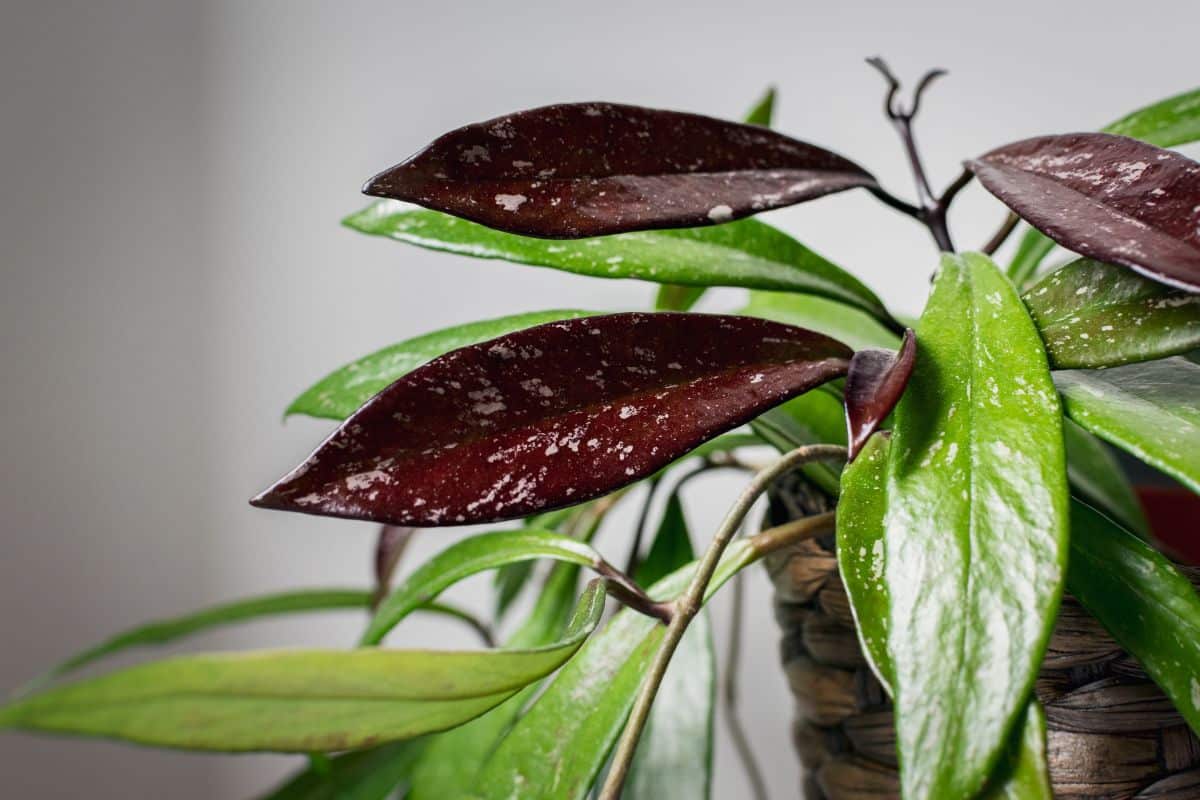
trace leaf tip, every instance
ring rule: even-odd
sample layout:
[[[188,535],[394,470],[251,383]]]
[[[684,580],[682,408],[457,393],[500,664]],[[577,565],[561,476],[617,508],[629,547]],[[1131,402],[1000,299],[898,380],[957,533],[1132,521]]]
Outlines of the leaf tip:
[[[914,366],[916,357],[916,338],[913,329],[905,327],[899,351],[895,353],[877,348],[858,351],[851,360],[846,380],[846,401],[845,412],[847,425],[848,461],[852,462],[898,402],[906,387]]]

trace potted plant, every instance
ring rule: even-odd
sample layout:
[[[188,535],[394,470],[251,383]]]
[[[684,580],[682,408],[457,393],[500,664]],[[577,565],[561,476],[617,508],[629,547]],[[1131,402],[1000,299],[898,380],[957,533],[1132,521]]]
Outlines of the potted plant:
[[[559,309],[476,322],[398,343],[335,371],[294,401],[288,412],[342,421],[308,459],[252,501],[258,507],[381,522],[374,586],[358,591],[304,591],[251,599],[129,631],[65,662],[0,709],[0,727],[109,737],[177,749],[308,753],[311,763],[270,797],[459,798],[707,797],[710,786],[715,673],[704,603],[747,566],[764,559],[775,584],[785,663],[800,713],[795,732],[810,798],[1200,797],[1200,605],[1190,571],[1154,546],[1142,509],[1108,445],[1134,456],[1194,493],[1200,485],[1200,293],[1200,164],[1165,148],[1200,139],[1200,89],[1148,106],[1095,133],[1047,135],[1002,146],[970,161],[944,192],[934,192],[912,132],[923,93],[941,71],[926,74],[905,107],[888,66],[872,58],[889,85],[884,109],[901,138],[916,184],[916,203],[900,199],[854,161],[770,130],[772,93],[742,123],[607,103],[565,104],[526,111],[454,130],[367,183],[365,193],[385,198],[345,220],[350,228],[432,249],[660,285],[653,311],[612,314]],[[904,266],[920,281],[934,273],[928,305],[910,330],[861,280],[751,215],[858,188],[928,228],[941,261]],[[258,616],[348,607],[372,610],[360,648],[182,656],[56,686],[50,681],[112,652]],[[753,471],[723,522],[691,540],[678,497],[682,482],[716,467]],[[381,648],[384,637],[410,613],[439,613],[474,625],[488,647],[463,652]],[[947,220],[952,201],[975,178],[1013,212],[979,252],[957,252]],[[499,620],[525,590],[533,605],[508,636],[442,598],[460,579],[495,569]],[[392,586],[392,572],[416,528],[518,521],[456,542]],[[621,568],[590,545],[611,507],[638,496],[645,506]],[[750,303],[732,315],[690,311],[710,285],[750,289]],[[1028,223],[1007,269],[990,258],[1023,222]],[[759,533],[736,535],[764,494],[770,510]],[[766,445],[782,454],[756,469],[745,450]],[[1056,245],[1079,256],[1045,267]],[[606,597],[625,607],[605,621]]]

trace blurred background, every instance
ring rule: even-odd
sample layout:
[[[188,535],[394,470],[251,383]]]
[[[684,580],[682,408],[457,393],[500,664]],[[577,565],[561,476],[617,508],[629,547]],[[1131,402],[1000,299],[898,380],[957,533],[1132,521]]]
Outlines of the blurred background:
[[[739,118],[770,83],[780,88],[776,127],[851,156],[906,196],[911,184],[899,145],[881,115],[882,82],[861,60],[880,53],[910,82],[932,65],[952,71],[928,95],[917,133],[937,184],[954,179],[960,160],[1029,134],[1096,128],[1140,105],[1197,84],[1200,8],[1193,2],[1160,2],[1151,16],[1096,2],[902,3],[660,0],[460,2],[7,2],[0,18],[0,376],[0,532],[0,690],[9,690],[75,650],[130,624],[237,597],[290,587],[362,585],[367,581],[374,526],[256,511],[245,500],[304,457],[329,427],[302,417],[282,425],[282,410],[296,394],[336,365],[409,336],[470,319],[554,307],[629,309],[649,302],[654,287],[425,252],[342,229],[338,219],[363,205],[359,184],[450,128],[521,108],[569,100],[610,100]],[[220,798],[253,796],[300,762],[293,756],[210,757],[46,737],[0,737],[0,769],[6,797]],[[769,215],[772,221],[860,276],[903,312],[918,312],[935,255],[925,233],[859,191]],[[743,711],[775,798],[796,797],[799,770],[789,742],[790,701],[777,662],[777,639],[765,577],[756,570],[750,582],[743,670]],[[196,640],[192,648],[350,644],[363,620],[348,612],[251,625]],[[951,223],[962,247],[979,247],[1004,216],[998,205],[972,186]],[[734,478],[713,477],[693,485],[690,524],[704,538],[737,488]],[[392,639],[406,644],[471,645],[469,633],[414,617]],[[716,797],[745,797],[744,781],[725,742],[719,745]],[[607,526],[599,548],[622,555],[636,503]],[[458,529],[419,536],[409,566],[464,533]],[[455,591],[464,604],[485,609],[489,584],[483,579]],[[731,290],[712,294],[703,310],[733,309],[739,297]],[[729,609],[716,603],[719,637]]]

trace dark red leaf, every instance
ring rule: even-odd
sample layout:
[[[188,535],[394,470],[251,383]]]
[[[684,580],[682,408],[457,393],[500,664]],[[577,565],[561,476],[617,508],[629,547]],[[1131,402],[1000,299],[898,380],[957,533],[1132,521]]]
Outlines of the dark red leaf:
[[[372,606],[376,605],[388,594],[395,569],[416,530],[412,528],[384,524],[381,528],[377,538],[374,557],[375,591]]]
[[[363,189],[366,194],[409,201],[513,233],[554,238],[571,238],[657,228],[686,227],[718,223],[856,187],[875,186],[875,179],[859,166],[831,152],[763,128],[691,114],[604,103],[550,105],[467,126],[446,134],[406,161],[371,178]]]
[[[1189,291],[1200,291],[1200,164],[1176,153],[1129,138],[1099,133],[1036,137],[999,148],[968,164],[986,188],[1031,224],[1068,249],[1096,259],[1126,266],[1162,283]]]
[[[882,423],[898,402],[906,387],[916,361],[916,340],[912,329],[906,329],[899,352],[873,348],[857,351],[850,362],[844,390],[848,438],[849,459],[853,460],[871,435]]]
[[[808,330],[747,317],[665,313],[628,313],[554,322],[453,351],[400,378],[352,415],[300,466],[253,501],[256,506],[404,525],[450,525],[502,520],[584,501],[649,475],[715,435],[743,423],[780,402],[845,373],[852,352],[842,343]]]

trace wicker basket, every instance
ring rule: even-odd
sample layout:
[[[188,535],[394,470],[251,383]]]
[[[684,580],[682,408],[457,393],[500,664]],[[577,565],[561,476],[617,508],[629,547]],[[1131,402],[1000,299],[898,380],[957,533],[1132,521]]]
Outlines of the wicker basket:
[[[1036,689],[1047,716],[1049,765],[1056,798],[1084,799],[1195,800],[1200,797],[1200,744],[1173,706],[1138,665],[1075,600],[1065,598]],[[783,632],[782,661],[797,706],[792,738],[805,772],[802,796],[808,800],[876,800],[899,797],[891,704],[864,661],[830,539],[809,541],[769,558],[766,565],[775,587],[775,613]],[[793,516],[800,509],[792,497],[784,508],[775,494],[771,517]],[[1188,570],[1193,582],[1200,582],[1200,570]]]

